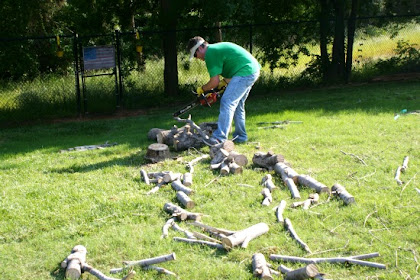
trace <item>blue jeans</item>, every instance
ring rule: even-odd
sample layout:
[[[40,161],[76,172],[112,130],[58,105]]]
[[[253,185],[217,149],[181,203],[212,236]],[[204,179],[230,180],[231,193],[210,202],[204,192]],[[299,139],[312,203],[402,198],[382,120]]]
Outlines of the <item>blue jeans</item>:
[[[259,72],[257,72],[248,76],[234,76],[229,83],[221,99],[217,130],[214,132],[212,137],[217,139],[218,141],[223,142],[228,139],[229,130],[233,120],[235,124],[235,129],[233,136],[236,142],[244,142],[248,140],[245,125],[245,102],[253,85],[259,77]]]

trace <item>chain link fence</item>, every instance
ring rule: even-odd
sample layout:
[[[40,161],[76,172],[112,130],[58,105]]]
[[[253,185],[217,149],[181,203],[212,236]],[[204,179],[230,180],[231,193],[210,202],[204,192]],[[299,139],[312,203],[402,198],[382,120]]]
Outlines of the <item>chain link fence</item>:
[[[104,34],[85,36],[72,35],[16,38],[0,38],[0,60],[11,62],[6,65],[2,62],[0,68],[0,124],[6,125],[17,122],[38,119],[71,117],[98,113],[102,114],[114,112],[119,109],[138,109],[152,107],[168,102],[164,92],[164,66],[162,40],[166,33],[160,31],[116,32],[112,34]],[[216,28],[179,30],[176,33],[178,52],[178,75],[180,92],[186,96],[195,87],[206,82],[209,78],[203,62],[197,60],[189,61],[185,47],[189,38],[199,35],[213,43],[221,32],[223,41],[235,42],[247,49],[258,58],[272,50],[261,48],[260,42],[286,36],[292,39],[284,46],[293,56],[300,46],[294,45],[293,34],[298,34],[297,30],[305,29],[317,38],[319,28],[316,22],[296,22],[270,25],[222,26],[220,30]],[[357,23],[366,27],[357,30],[353,56],[353,67],[356,74],[361,69],[382,60],[387,61],[395,56],[410,55],[411,50],[420,51],[420,32],[417,23],[408,24],[397,34],[389,34],[387,27],[370,27],[372,19],[362,19]],[[319,54],[319,44],[308,41],[305,46],[309,55],[300,55],[294,64],[282,58],[262,64],[262,75],[255,87],[264,88],[265,81],[270,81],[272,87],[284,87],[290,80],[300,76]],[[84,67],[84,55],[83,48],[93,46],[112,46],[115,51],[115,67],[86,71]]]

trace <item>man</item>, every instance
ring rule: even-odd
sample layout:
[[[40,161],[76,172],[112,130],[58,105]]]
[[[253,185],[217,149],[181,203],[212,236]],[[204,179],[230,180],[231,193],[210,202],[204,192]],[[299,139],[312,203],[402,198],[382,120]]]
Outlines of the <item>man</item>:
[[[246,142],[248,139],[245,126],[245,102],[252,87],[258,78],[260,71],[260,65],[254,57],[247,51],[243,48],[233,43],[225,42],[210,44],[205,41],[202,37],[197,36],[189,40],[188,49],[190,52],[190,59],[195,58],[205,61],[208,72],[210,76],[210,81],[197,89],[197,94],[201,94],[212,89],[226,87],[220,103],[220,111],[218,121],[218,127],[210,139],[212,145],[227,140],[232,121],[235,123],[235,130],[233,134],[233,138],[236,143]],[[218,75],[223,77],[222,81]]]

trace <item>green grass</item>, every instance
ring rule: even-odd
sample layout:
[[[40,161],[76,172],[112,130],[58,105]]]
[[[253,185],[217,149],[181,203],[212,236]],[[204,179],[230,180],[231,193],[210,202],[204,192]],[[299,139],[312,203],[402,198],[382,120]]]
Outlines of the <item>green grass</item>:
[[[152,127],[168,128],[177,123],[171,120],[171,112],[179,108],[167,108],[155,113],[122,119],[71,122],[3,129],[0,133],[0,274],[2,279],[64,279],[64,271],[59,265],[77,243],[87,246],[87,262],[108,275],[109,269],[121,266],[123,260],[137,260],[176,252],[177,260],[160,265],[180,275],[180,279],[252,279],[251,256],[258,251],[267,257],[271,254],[306,256],[305,252],[293,241],[276,220],[273,208],[283,199],[291,205],[290,193],[281,183],[279,176],[274,176],[278,188],[273,194],[274,201],[270,207],[261,207],[260,182],[265,173],[255,172],[251,163],[241,175],[221,177],[211,183],[219,174],[209,170],[209,161],[204,161],[196,165],[193,188],[196,192],[192,197],[197,206],[192,211],[206,214],[202,222],[217,227],[239,230],[260,222],[266,222],[271,229],[268,233],[252,241],[246,249],[236,248],[229,252],[175,242],[171,238],[181,234],[171,231],[168,239],[160,239],[161,228],[170,216],[161,209],[166,202],[176,202],[174,191],[168,186],[151,196],[144,195],[152,187],[141,182],[139,173],[140,167],[150,171],[168,170],[185,172],[184,162],[208,152],[208,148],[173,154],[180,158],[156,164],[147,164],[144,159],[147,147],[152,142],[147,139],[147,133]],[[322,264],[318,267],[332,279],[412,279],[419,278],[419,206],[420,196],[414,189],[419,187],[419,115],[407,114],[394,121],[394,114],[405,108],[410,112],[419,109],[420,82],[369,84],[355,86],[251,96],[247,102],[247,122],[249,142],[235,148],[250,158],[258,151],[272,151],[283,156],[299,174],[308,174],[330,187],[338,182],[356,197],[357,205],[347,206],[335,199],[307,211],[287,208],[283,215],[291,220],[298,234],[311,247],[314,257],[345,256],[379,252],[382,256],[371,260],[388,265],[386,271],[352,265]],[[214,121],[218,113],[218,107],[200,108],[191,111],[195,122]],[[107,141],[118,142],[117,146],[101,150],[59,153],[60,150],[82,145],[101,144]],[[283,129],[261,129],[257,122],[300,120],[303,124],[289,124]],[[401,177],[405,184],[398,186],[394,180],[395,171],[406,155],[410,156],[409,168]],[[169,279],[154,272],[137,270],[136,279]],[[302,187],[301,197],[305,199],[311,190]],[[180,223],[181,227],[198,230],[187,223]],[[297,268],[301,265],[287,263],[288,267]],[[96,279],[84,274],[83,279]],[[326,195],[321,195],[321,201],[325,203]],[[277,269],[278,262],[269,261]],[[354,156],[364,160],[365,165]]]

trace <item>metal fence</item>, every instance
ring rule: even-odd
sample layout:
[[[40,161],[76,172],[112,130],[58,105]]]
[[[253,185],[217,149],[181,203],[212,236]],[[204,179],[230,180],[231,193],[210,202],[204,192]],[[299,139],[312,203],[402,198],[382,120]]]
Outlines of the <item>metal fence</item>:
[[[162,37],[166,34],[160,31],[142,31],[138,32],[121,32],[84,36],[73,34],[68,35],[13,38],[0,38],[0,68],[0,77],[2,82],[0,86],[0,124],[4,125],[12,122],[39,119],[69,117],[97,113],[111,113],[119,108],[134,109],[160,105],[164,96]],[[398,41],[409,41],[410,45],[420,50],[420,33],[417,25],[413,28],[403,29],[398,36],[392,38],[385,28],[372,30],[365,28],[357,36],[354,48],[353,63],[356,68],[381,58],[386,59],[395,55],[395,47]],[[233,26],[221,27],[223,41],[231,41],[243,46],[258,57],[259,49],[259,41],[278,33],[284,29],[288,29],[289,34],[293,34],[293,29],[305,28],[317,34],[319,29],[316,22],[296,22],[292,23]],[[179,88],[185,91],[205,82],[207,78],[204,64],[198,61],[188,62],[185,48],[188,38],[199,35],[212,41],[217,30],[213,28],[177,30]],[[87,71],[84,65],[83,48],[93,46],[112,46],[115,50],[115,67]],[[271,69],[263,66],[263,75],[276,79],[283,77],[291,77],[299,75],[310,61],[310,56],[296,66]],[[319,46],[315,44],[311,47],[315,55],[319,50]],[[20,79],[12,80],[8,77],[20,75]],[[1,60],[11,62],[6,65]],[[367,21],[373,19],[359,19]]]

